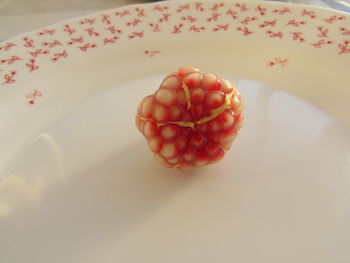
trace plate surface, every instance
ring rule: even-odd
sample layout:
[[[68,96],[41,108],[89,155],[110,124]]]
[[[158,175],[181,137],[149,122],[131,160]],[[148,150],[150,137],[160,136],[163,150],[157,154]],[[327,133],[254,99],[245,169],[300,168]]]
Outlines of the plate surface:
[[[0,261],[9,262],[284,262],[349,262],[350,232],[349,224],[350,170],[350,88],[350,17],[346,14],[311,7],[262,2],[181,2],[177,1],[125,7],[67,21],[23,35],[0,44]],[[236,82],[245,102],[246,122],[232,149],[220,163],[189,173],[164,168],[153,159],[133,122],[138,102],[157,88],[163,76],[183,65],[194,65],[207,72],[216,72]]]

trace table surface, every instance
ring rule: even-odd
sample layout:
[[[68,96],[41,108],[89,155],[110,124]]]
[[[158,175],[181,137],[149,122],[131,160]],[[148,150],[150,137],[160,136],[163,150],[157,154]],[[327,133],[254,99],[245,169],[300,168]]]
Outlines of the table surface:
[[[80,16],[102,10],[114,8],[125,5],[139,3],[151,2],[153,1],[141,0],[58,0],[0,0],[0,42],[6,40],[19,34],[39,28],[67,19]],[[279,0],[279,2],[289,2],[306,4],[324,7],[330,7],[324,2],[328,2],[325,0]]]

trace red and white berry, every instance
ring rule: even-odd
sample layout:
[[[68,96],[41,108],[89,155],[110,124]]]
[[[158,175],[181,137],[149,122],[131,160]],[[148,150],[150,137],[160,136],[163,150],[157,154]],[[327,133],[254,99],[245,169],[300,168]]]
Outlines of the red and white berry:
[[[242,99],[234,84],[227,80],[211,73],[203,73],[193,67],[183,67],[176,72],[168,75],[155,93],[144,98],[139,104],[136,119],[136,126],[148,141],[148,147],[162,163],[167,166],[186,170],[214,163],[222,159],[226,151],[229,150],[243,123],[242,111],[243,107]]]

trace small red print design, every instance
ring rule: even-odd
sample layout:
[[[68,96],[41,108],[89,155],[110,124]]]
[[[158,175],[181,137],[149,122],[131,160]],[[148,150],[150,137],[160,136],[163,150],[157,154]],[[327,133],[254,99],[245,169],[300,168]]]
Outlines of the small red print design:
[[[258,26],[261,28],[263,28],[269,26],[274,27],[276,24],[277,20],[276,19],[274,20],[268,21],[264,21],[263,23]]]
[[[34,45],[34,40],[27,37],[24,37],[23,40],[25,42],[24,47],[28,48],[32,48],[36,47]]]
[[[69,55],[68,54],[65,49],[64,51],[56,53],[54,55],[51,59],[52,62],[56,62],[56,61],[61,58],[65,58]]]
[[[0,50],[7,51],[14,47],[18,46],[17,45],[11,42],[7,42],[4,46],[0,46]]]
[[[163,6],[157,5],[152,9],[160,12],[162,12],[169,9],[168,8],[167,6]]]
[[[238,13],[230,8],[226,13],[226,15],[233,17],[232,18],[232,19],[236,19],[239,17],[237,15]]]
[[[124,17],[124,16],[132,14],[129,12],[131,11],[125,10],[124,10],[120,12],[116,12],[115,15],[116,16]]]
[[[23,59],[17,56],[11,56],[10,58],[6,59],[4,59],[0,60],[0,64],[5,64],[9,65],[15,63],[17,61],[19,61]]]
[[[219,13],[212,13],[212,15],[208,18],[206,20],[207,22],[211,22],[219,20],[217,19],[222,15]]]
[[[142,22],[143,21],[138,18],[133,19],[135,20],[126,23],[127,26],[131,26],[134,27],[138,25],[138,24]]]
[[[71,38],[71,40],[67,42],[68,45],[72,45],[76,43],[83,43],[83,36],[82,36],[78,38]]]
[[[89,36],[93,36],[96,37],[100,36],[100,33],[96,32],[94,28],[90,27],[92,28],[88,28],[84,30],[88,33]]]
[[[312,43],[310,44],[316,48],[321,48],[322,46],[332,44],[332,41],[327,41],[324,39],[319,40],[318,42]]]
[[[291,26],[298,27],[302,25],[304,25],[308,22],[304,21],[297,21],[293,19],[291,20],[289,20],[287,24],[286,22],[286,26],[290,26],[289,25]]]
[[[64,24],[63,30],[68,33],[69,36],[73,35],[76,31],[76,30],[71,28],[70,25],[66,24],[65,26]]]
[[[109,31],[113,34],[118,34],[116,33],[121,34],[122,34],[123,31],[122,30],[117,28],[114,26],[110,26],[105,29]]]
[[[43,41],[42,46],[45,46],[51,48],[58,46],[60,46],[63,44],[59,41],[57,40],[55,40],[51,42],[44,42]]]
[[[305,41],[304,37],[302,37],[302,32],[289,32],[293,35],[292,39],[296,41],[303,42]]]
[[[269,66],[274,66],[279,65],[280,67],[284,67],[288,64],[289,58],[283,59],[279,57],[276,57],[272,60],[274,61],[270,61],[266,64]]]
[[[277,14],[282,15],[286,13],[290,13],[292,11],[287,7],[285,7],[281,9],[275,9],[274,8],[273,13]]]
[[[31,104],[35,104],[36,100],[38,97],[42,97],[42,93],[39,91],[35,89],[34,88],[33,92],[30,93],[26,95],[26,98],[29,99],[28,103]]]
[[[225,6],[225,4],[223,3],[214,3],[212,7],[210,9],[213,11],[218,11],[218,9]]]
[[[140,17],[145,17],[146,15],[144,9],[140,8],[135,8],[136,13],[137,11],[137,16]]]
[[[144,35],[144,31],[141,31],[137,32],[132,32],[128,37],[129,39],[133,39],[139,37],[137,38],[142,38]]]
[[[267,29],[266,34],[268,34],[270,38],[278,38],[282,39],[283,37],[283,33],[280,31],[276,32],[270,31],[272,30],[268,30]]]
[[[350,29],[347,29],[343,27],[339,28],[339,29],[342,33],[340,34],[345,35],[350,35]]]
[[[254,21],[257,20],[257,17],[253,16],[255,17],[245,17],[243,20],[239,21],[240,23],[244,25],[248,25],[249,23]]]
[[[172,15],[170,14],[162,14],[162,17],[158,20],[160,23],[167,22],[168,21],[170,16]]]
[[[164,31],[159,27],[161,26],[157,23],[149,23],[149,25],[152,29],[153,32],[157,32]]]
[[[197,18],[194,17],[189,15],[190,16],[185,16],[181,17],[181,20],[191,22],[189,23],[193,23],[197,21]]]
[[[97,44],[93,43],[87,43],[82,46],[78,46],[78,47],[82,52],[86,52],[90,49],[98,47],[97,46]]]
[[[255,32],[251,31],[248,27],[237,27],[236,30],[242,32],[244,36],[247,36]]]
[[[205,11],[205,9],[203,7],[203,3],[197,2],[193,4],[195,4],[195,10],[197,10],[201,12]]]
[[[212,31],[216,31],[214,32],[219,31],[227,31],[229,28],[229,24],[224,24],[226,25],[218,25],[212,29],[214,30]]]
[[[238,8],[239,8],[240,13],[241,12],[245,12],[249,10],[246,6],[246,4],[244,4],[238,3],[234,5]]]
[[[259,4],[255,9],[255,11],[258,11],[259,12],[261,16],[265,16],[266,14],[267,9],[263,7],[262,8]]]
[[[302,37],[302,32],[291,32],[292,36],[293,35],[292,39],[296,41],[303,42],[305,41],[304,37]]]
[[[307,16],[313,19],[317,17],[315,14],[315,12],[310,10],[303,9],[303,11],[301,13],[302,16]]]
[[[326,21],[324,22],[331,24],[336,21],[344,20],[345,18],[345,16],[337,16],[335,15],[330,17],[322,20]]]
[[[39,37],[40,36],[47,35],[53,35],[54,34],[56,30],[55,29],[49,30],[50,29],[45,29],[40,32],[38,32]]]
[[[40,68],[38,67],[40,66],[36,65],[36,60],[34,59],[30,59],[28,63],[26,63],[26,67],[28,68],[29,72],[35,71],[36,70]]]
[[[181,23],[177,25],[174,25],[173,27],[173,31],[171,33],[175,34],[182,33],[182,30],[181,30],[183,26],[183,24]]]
[[[340,51],[339,50],[339,55],[343,54],[350,53],[350,49],[349,45],[350,41],[344,41],[344,42],[338,45],[338,47]]]
[[[329,37],[328,32],[330,31],[322,26],[320,26],[318,27],[317,28],[319,32],[320,33],[316,36],[323,38],[327,38]]]
[[[180,5],[176,11],[179,12],[181,12],[185,10],[189,10],[190,9],[190,5],[188,4],[184,5]]]
[[[49,50],[45,49],[47,50],[42,49],[38,49],[34,51],[29,51],[28,53],[33,57],[38,57],[40,55],[45,55],[49,54]]]
[[[149,56],[150,57],[155,57],[155,56],[160,54],[162,53],[158,50],[146,50],[145,49],[144,54]]]
[[[16,80],[15,81],[14,77],[17,73],[17,71],[12,71],[9,73],[4,75],[3,77],[5,81],[2,84],[2,85],[14,83]]]
[[[91,19],[88,18],[81,20],[79,23],[83,25],[86,24],[87,24],[91,25],[95,23],[96,19]]]
[[[102,17],[101,21],[106,24],[109,25],[111,24],[110,15],[104,14],[102,14],[101,17]]]
[[[204,31],[206,28],[203,26],[196,26],[194,25],[190,27],[188,31],[199,32]]]
[[[112,44],[116,43],[119,38],[118,36],[115,36],[111,38],[104,38],[104,45],[111,44]]]

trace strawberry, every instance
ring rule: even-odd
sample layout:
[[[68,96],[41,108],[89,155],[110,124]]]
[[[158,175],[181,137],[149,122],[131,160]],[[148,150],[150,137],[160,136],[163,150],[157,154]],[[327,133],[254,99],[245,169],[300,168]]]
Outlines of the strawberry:
[[[139,104],[136,117],[136,126],[147,140],[150,149],[162,163],[169,167],[187,170],[192,168],[214,163],[222,159],[226,151],[229,150],[243,123],[242,110],[243,106],[242,99],[234,84],[229,81],[214,74],[203,73],[193,67],[182,67],[177,72],[169,74],[163,81],[158,89],[153,95],[146,96]]]

